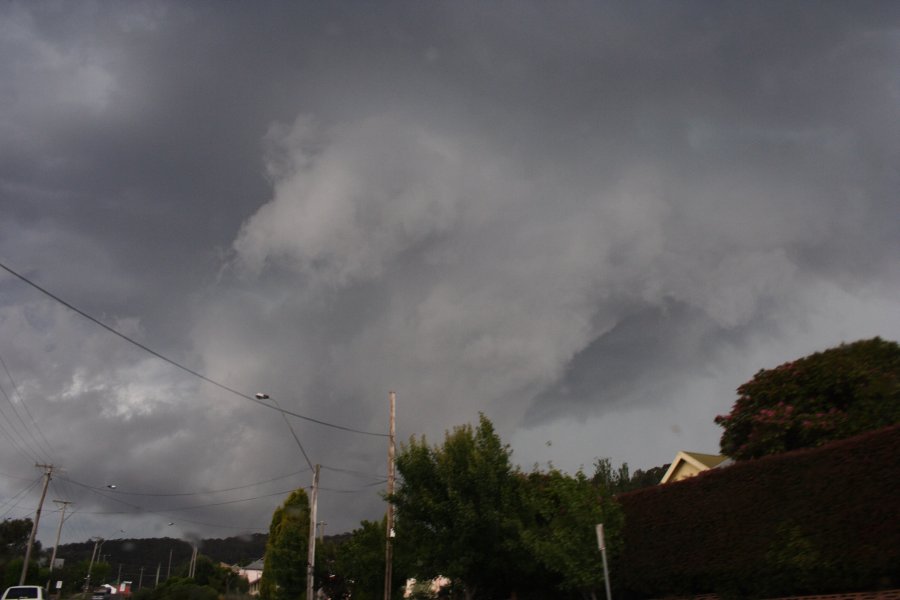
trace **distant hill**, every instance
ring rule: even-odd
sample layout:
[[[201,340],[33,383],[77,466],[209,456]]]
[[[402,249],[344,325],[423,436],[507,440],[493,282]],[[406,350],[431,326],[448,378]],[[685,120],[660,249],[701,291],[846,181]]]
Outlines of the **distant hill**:
[[[145,538],[141,539],[116,539],[106,540],[101,547],[99,561],[110,563],[114,575],[121,567],[121,579],[136,581],[142,574],[145,580],[159,571],[162,579],[186,570],[192,554],[192,546],[184,540],[171,538]],[[252,535],[201,540],[198,546],[200,553],[216,562],[244,565],[264,556],[267,534],[257,533]],[[57,556],[69,564],[90,560],[94,547],[94,541],[60,545]]]

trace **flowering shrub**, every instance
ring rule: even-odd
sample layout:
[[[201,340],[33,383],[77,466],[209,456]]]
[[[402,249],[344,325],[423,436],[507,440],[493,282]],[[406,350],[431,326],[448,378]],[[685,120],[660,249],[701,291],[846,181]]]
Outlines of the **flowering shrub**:
[[[757,373],[753,379],[738,388],[739,397],[729,414],[717,416],[714,421],[724,428],[720,443],[722,453],[738,460],[748,459],[821,444],[900,422],[900,345],[875,338],[831,349]]]

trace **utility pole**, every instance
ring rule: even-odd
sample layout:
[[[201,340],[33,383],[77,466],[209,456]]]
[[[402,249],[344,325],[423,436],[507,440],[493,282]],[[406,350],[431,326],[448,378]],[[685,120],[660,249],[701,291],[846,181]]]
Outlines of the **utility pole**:
[[[168,580],[170,578],[171,574],[171,568],[173,553],[173,548],[170,548],[169,561],[168,559],[167,575],[166,579]]]
[[[86,597],[90,587],[92,568],[96,557],[99,557],[99,550],[102,549],[102,545],[104,542],[103,538],[98,537],[93,539],[95,540],[95,544],[92,555],[87,575],[85,581],[83,593],[83,598]]]
[[[159,584],[160,575],[161,567],[161,563],[158,563],[158,567],[157,569],[155,583],[154,587],[158,586]]]
[[[55,567],[55,561],[60,540],[62,527],[65,520],[65,513],[68,505],[73,503],[69,501],[53,500],[53,502],[62,505],[61,515],[56,537],[56,540],[52,554],[49,569],[51,574]]]
[[[144,566],[142,566],[140,570],[139,580],[138,585],[138,590],[142,589]],[[157,572],[157,578],[158,576],[158,570]]]
[[[39,504],[36,511],[32,529],[27,546],[23,567],[18,585],[24,585],[28,570],[29,562],[39,523],[43,502],[44,502],[53,469],[53,465],[41,464],[35,464],[36,467],[45,469],[44,478],[44,482]]]
[[[607,600],[612,600],[606,552],[606,548],[603,524],[596,524],[596,532],[598,543],[598,547],[602,555],[604,575],[604,580]]]
[[[387,507],[386,526],[385,567],[384,600],[390,600],[392,588],[392,542],[394,534],[394,515],[393,506],[389,498]],[[388,459],[388,497],[393,496],[395,477],[394,467],[395,457],[395,409],[396,395],[394,391],[389,392],[390,413]]]
[[[198,546],[194,545],[191,559],[189,567],[189,577],[194,579],[198,552]]]
[[[313,600],[315,552],[317,508],[317,500],[319,483],[320,465],[316,464],[314,470],[313,482],[310,507],[310,526],[308,548],[307,577],[307,583],[306,596],[307,600]]]

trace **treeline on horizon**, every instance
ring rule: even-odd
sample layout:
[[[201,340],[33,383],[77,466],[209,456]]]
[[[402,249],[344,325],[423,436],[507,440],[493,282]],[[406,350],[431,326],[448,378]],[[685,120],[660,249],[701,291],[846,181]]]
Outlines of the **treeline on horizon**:
[[[124,574],[144,567],[146,576],[152,570],[154,575],[158,566],[162,571],[161,579],[166,577],[170,562],[170,552],[172,575],[182,565],[190,561],[193,550],[191,543],[181,539],[163,537],[165,538],[128,538],[107,540],[103,543],[101,557],[115,569],[122,563],[123,575],[122,580],[129,580]],[[268,533],[254,533],[248,535],[203,539],[198,544],[199,553],[218,563],[243,566],[263,557]],[[65,559],[66,563],[90,560],[95,545],[94,541],[60,544],[56,557]]]

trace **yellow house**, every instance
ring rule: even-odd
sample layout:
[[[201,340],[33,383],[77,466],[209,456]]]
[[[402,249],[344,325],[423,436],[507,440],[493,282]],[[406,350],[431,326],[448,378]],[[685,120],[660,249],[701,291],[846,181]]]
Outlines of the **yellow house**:
[[[731,462],[729,458],[725,456],[691,452],[679,451],[660,482],[662,484],[669,482],[677,481],[694,476],[701,472],[714,468],[725,466]]]

